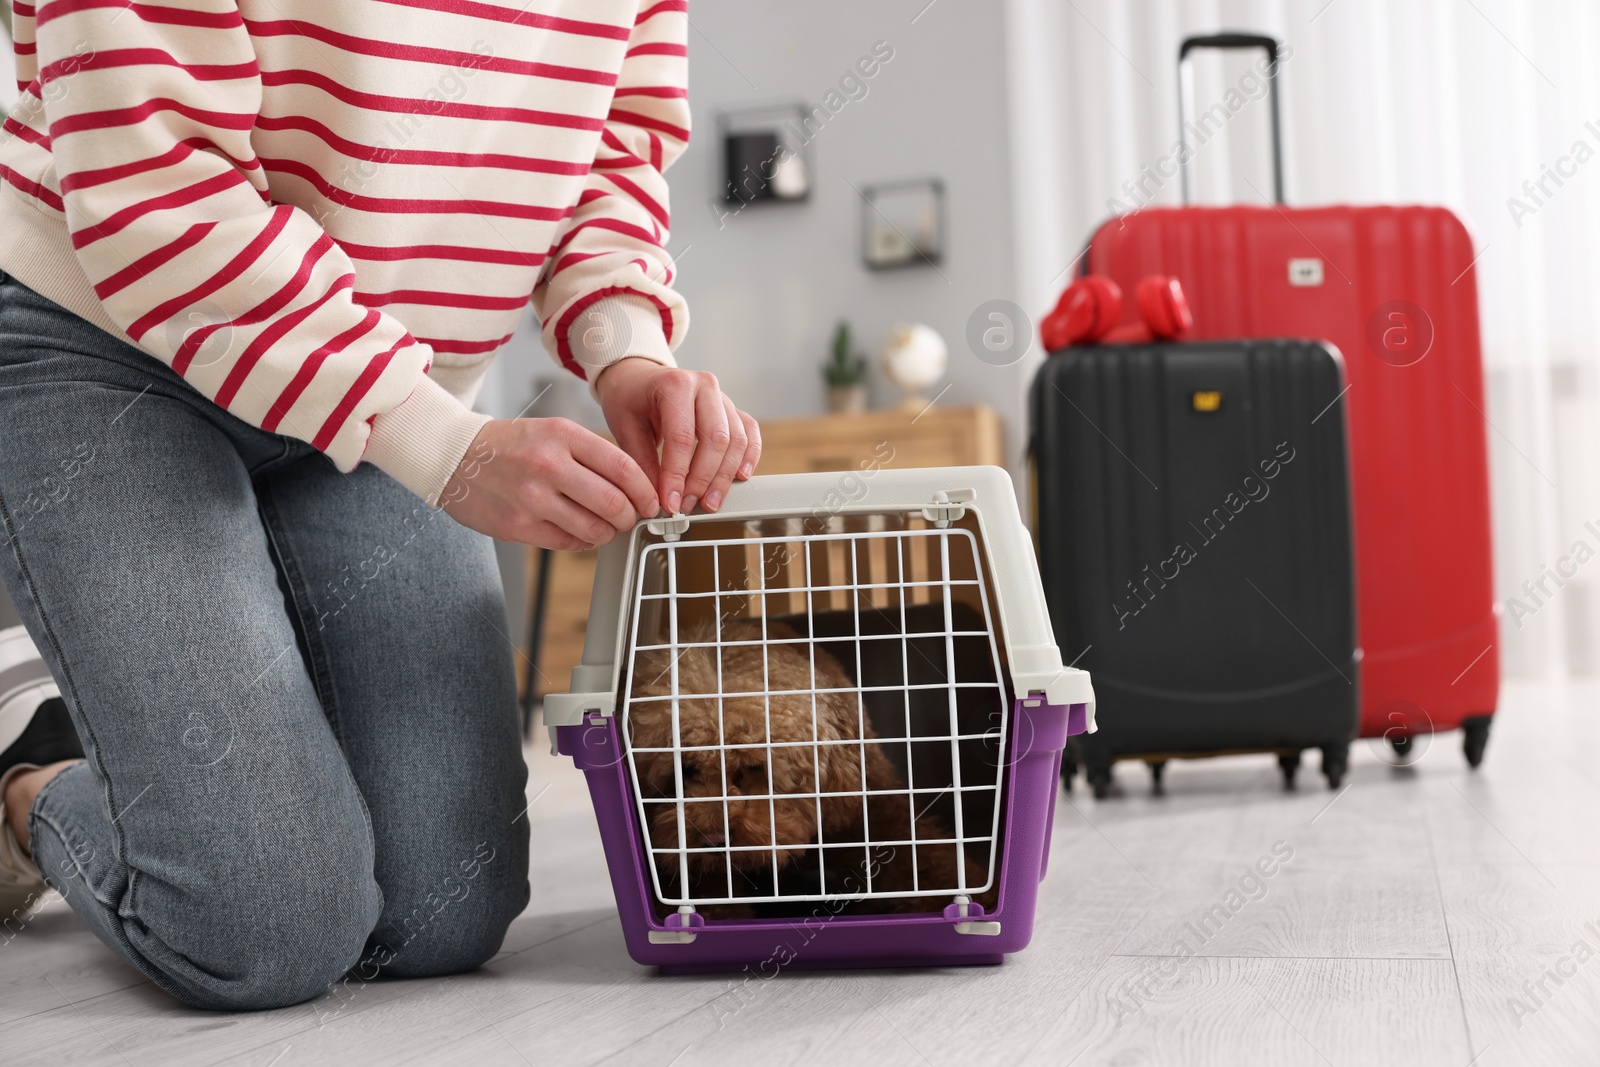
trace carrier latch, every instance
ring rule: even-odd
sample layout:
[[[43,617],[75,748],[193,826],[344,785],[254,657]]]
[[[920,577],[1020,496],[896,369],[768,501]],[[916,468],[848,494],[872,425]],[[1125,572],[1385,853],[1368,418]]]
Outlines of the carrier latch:
[[[666,916],[665,920],[666,930],[648,930],[648,942],[655,944],[686,944],[693,943],[697,937],[695,929],[704,927],[705,923],[704,918],[690,905],[679,906],[677,913]]]
[[[945,918],[958,920],[953,927],[958,934],[982,936],[998,936],[1001,932],[1001,924],[996,921],[980,921],[976,918],[965,918],[969,916],[979,917],[984,914],[984,906],[972,902],[970,896],[958,895],[953,902],[944,909]]]
[[[923,517],[939,528],[947,528],[965,515],[965,505],[976,498],[976,491],[971,488],[935,492],[931,505],[925,506],[922,511]]]
[[[646,523],[646,528],[651,534],[662,537],[666,542],[676,542],[689,527],[690,523],[688,517],[679,512],[669,517],[651,520]]]

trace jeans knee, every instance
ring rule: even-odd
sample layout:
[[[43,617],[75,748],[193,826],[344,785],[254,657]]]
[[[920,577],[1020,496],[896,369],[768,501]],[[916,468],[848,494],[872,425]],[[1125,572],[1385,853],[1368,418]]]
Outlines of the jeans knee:
[[[235,894],[207,925],[213,928],[197,951],[186,952],[188,967],[172,977],[181,983],[174,993],[196,1007],[226,1010],[262,1010],[302,1003],[320,996],[356,965],[382,910],[382,894],[372,876],[344,872],[343,884],[263,886]]]
[[[463,973],[477,968],[498,954],[513,920],[526,908],[531,893],[525,873],[508,871],[499,877],[464,885],[465,896],[437,898],[403,914],[387,914],[377,930],[366,961],[387,977],[423,977]]]

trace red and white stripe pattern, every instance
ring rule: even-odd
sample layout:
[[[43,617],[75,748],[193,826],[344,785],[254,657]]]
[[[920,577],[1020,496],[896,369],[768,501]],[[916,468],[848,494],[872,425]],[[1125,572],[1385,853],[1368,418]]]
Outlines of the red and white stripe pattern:
[[[466,407],[490,357],[512,334],[530,297],[552,353],[581,377],[628,353],[667,361],[687,325],[684,304],[671,288],[665,170],[687,144],[686,0],[165,0],[48,0],[14,4],[20,98],[0,144],[0,268],[84,316],[113,325],[230,412],[261,428],[308,440],[347,471],[365,456],[433,502],[484,419]],[[626,351],[607,339],[585,344],[581,319],[600,301],[608,319],[627,323]]]

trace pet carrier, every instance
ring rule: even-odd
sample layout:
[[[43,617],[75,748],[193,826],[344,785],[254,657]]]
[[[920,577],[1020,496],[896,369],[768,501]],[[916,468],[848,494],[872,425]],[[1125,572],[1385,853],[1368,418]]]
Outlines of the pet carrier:
[[[601,550],[582,662],[573,672],[571,693],[547,696],[544,710],[556,751],[570,755],[588,778],[630,955],[667,972],[999,962],[1031,938],[1038,883],[1044,875],[1061,755],[1067,736],[1093,729],[1093,694],[1086,672],[1063,666],[1050,626],[1035,557],[1008,474],[996,467],[968,467],[763,476],[733,487],[721,513],[650,520]]]

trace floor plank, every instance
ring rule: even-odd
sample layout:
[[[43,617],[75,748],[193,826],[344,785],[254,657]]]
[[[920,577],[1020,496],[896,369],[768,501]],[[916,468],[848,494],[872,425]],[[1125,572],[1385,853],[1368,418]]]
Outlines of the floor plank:
[[[144,977],[113,954],[103,950],[94,936],[58,897],[52,894],[53,902],[12,929],[0,947],[0,1026],[9,1026],[18,1020],[64,1007],[63,994],[76,1000],[86,999],[144,983]]]
[[[1593,1062],[1600,1047],[1600,865],[1545,864],[1545,876],[1523,863],[1441,866],[1441,883],[1450,920],[1468,1025],[1482,1066]]]
[[[1314,850],[1302,845],[1266,879],[1253,864],[1162,866],[1155,871],[1168,887],[1147,921],[1117,951],[1129,954],[1166,955],[1182,944],[1188,951],[1223,956],[1380,958],[1426,957],[1448,958],[1449,950],[1434,872],[1425,868],[1351,869],[1325,863]],[[1273,860],[1270,850],[1264,845],[1257,860]]]
[[[1047,1039],[1031,1050],[1023,1063],[1097,1065],[1183,1064],[1188,1067],[1270,1065],[1393,1064],[1463,1067],[1469,1060],[1450,960],[1357,960],[1118,956],[1069,1007]]]

